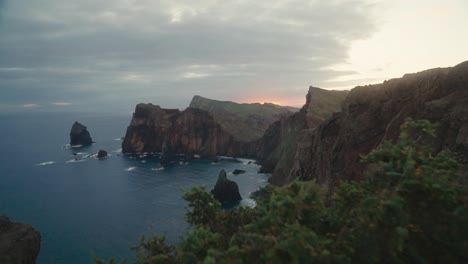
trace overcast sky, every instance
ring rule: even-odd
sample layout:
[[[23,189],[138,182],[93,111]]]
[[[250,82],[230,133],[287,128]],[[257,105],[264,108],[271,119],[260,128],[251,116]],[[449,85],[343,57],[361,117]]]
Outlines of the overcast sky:
[[[297,106],[302,105],[309,85],[332,89],[343,89],[376,82],[433,67],[452,66],[468,59],[468,0],[452,0],[438,1],[424,0],[282,1],[243,1],[189,0],[185,1],[123,0],[34,0],[0,0],[0,111],[100,111],[131,112],[137,102],[150,102],[166,107],[185,108],[194,94],[217,99],[242,102],[267,101]]]

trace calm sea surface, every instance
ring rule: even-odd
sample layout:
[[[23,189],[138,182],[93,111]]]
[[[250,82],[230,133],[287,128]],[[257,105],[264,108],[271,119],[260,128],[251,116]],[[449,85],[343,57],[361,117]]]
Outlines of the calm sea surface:
[[[209,190],[214,186],[219,171],[224,168],[228,173],[237,168],[247,170],[247,174],[227,176],[238,183],[245,206],[253,202],[248,197],[251,192],[266,184],[267,175],[257,173],[258,167],[245,161],[241,162],[224,159],[215,164],[208,160],[196,160],[189,163],[162,169],[157,158],[150,155],[133,157],[122,155],[120,145],[131,116],[93,116],[89,114],[57,113],[24,113],[20,114],[0,114],[0,214],[7,214],[13,221],[29,223],[42,233],[42,241],[38,264],[57,263],[90,263],[93,254],[105,258],[110,257],[125,258],[132,261],[135,255],[129,248],[136,243],[141,235],[150,236],[156,234],[165,234],[170,242],[176,242],[189,228],[183,217],[186,211],[186,203],[181,197],[182,190],[188,190],[195,185],[206,185]],[[89,147],[71,148],[65,146],[69,140],[69,131],[74,121],[78,121],[86,125],[96,143]],[[95,153],[100,149],[107,150],[111,156],[104,160],[98,160],[87,156]]]

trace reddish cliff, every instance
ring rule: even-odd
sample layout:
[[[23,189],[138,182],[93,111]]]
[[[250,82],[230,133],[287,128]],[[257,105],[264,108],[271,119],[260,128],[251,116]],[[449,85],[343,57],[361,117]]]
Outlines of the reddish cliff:
[[[395,140],[399,135],[399,128],[405,118],[410,117],[414,119],[427,119],[440,124],[438,133],[439,137],[432,143],[436,152],[446,148],[456,151],[465,162],[468,160],[468,61],[455,67],[434,69],[414,74],[408,74],[398,79],[392,79],[381,84],[359,87],[352,90],[343,104],[342,112],[337,114],[313,130],[305,131],[299,140],[293,166],[288,176],[274,174],[273,183],[284,184],[295,178],[306,180],[316,179],[319,183],[326,186],[331,190],[340,179],[360,179],[363,175],[364,165],[359,162],[361,155],[365,155],[378,146],[385,140]]]
[[[222,155],[238,157],[255,157],[255,143],[238,141],[227,131],[220,126],[209,113],[203,110],[191,108],[181,111],[174,109],[164,109],[151,104],[138,104],[125,136],[122,147],[124,153],[150,152],[161,152],[164,143],[173,153],[184,154],[187,160],[193,158],[193,155],[199,155],[203,157],[213,157],[217,155]]]
[[[323,122],[335,112],[340,110],[342,104],[349,91],[333,91],[317,88],[311,86],[306,96],[306,104],[302,107],[300,111],[290,116],[282,118],[270,126],[258,143],[257,148],[257,156],[262,166],[262,172],[272,172],[273,176],[270,180],[273,184],[281,185],[289,173],[293,164],[298,141],[300,136],[306,131],[314,128]]]

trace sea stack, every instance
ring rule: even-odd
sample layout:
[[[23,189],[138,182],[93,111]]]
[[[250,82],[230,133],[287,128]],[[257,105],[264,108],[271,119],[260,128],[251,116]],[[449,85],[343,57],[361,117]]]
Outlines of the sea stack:
[[[219,174],[218,179],[213,190],[211,192],[217,200],[221,202],[222,204],[227,203],[236,202],[242,200],[237,183],[228,179],[227,180],[227,175],[225,169],[221,170]]]
[[[85,126],[78,122],[75,122],[72,127],[70,133],[70,145],[74,146],[79,145],[83,145],[83,146],[92,144],[93,142],[91,137],[90,134]]]
[[[0,216],[0,263],[35,263],[40,250],[41,236],[39,232],[34,229],[31,225],[11,222],[7,216]]]

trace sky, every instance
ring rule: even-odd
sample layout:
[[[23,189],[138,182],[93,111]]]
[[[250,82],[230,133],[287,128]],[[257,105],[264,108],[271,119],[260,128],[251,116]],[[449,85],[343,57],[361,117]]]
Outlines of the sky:
[[[272,102],[285,105],[302,106],[310,85],[330,89],[350,89],[355,86],[374,83],[430,68],[453,66],[468,59],[467,0],[354,0],[270,1],[172,0],[71,0],[0,0],[0,112],[29,111],[72,111],[131,112],[137,103],[149,102],[169,108],[185,108],[194,95],[239,102]]]

